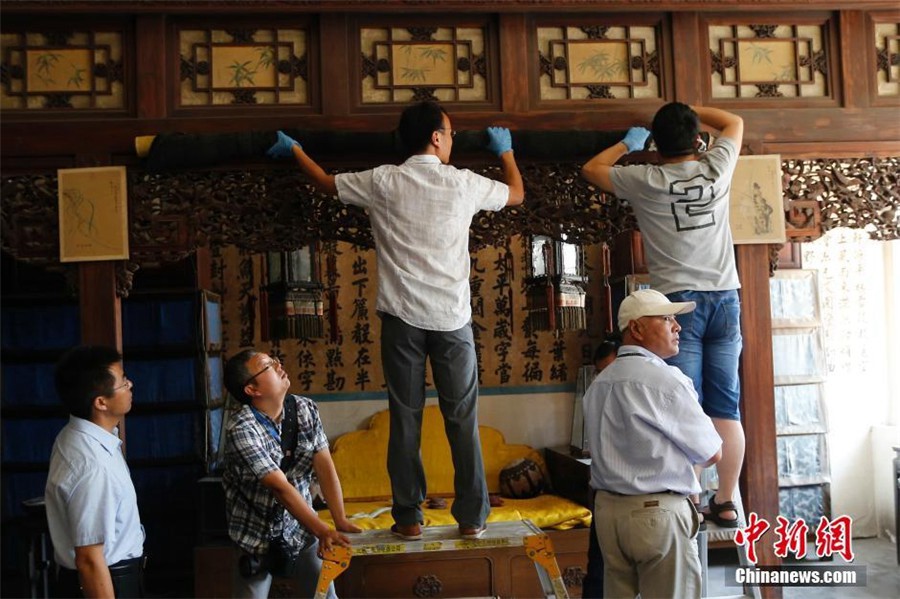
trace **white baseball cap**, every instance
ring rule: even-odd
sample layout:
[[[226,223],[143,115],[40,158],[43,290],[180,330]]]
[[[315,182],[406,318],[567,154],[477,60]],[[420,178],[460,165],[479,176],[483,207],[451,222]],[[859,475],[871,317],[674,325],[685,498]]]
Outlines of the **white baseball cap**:
[[[618,324],[620,331],[624,332],[631,321],[647,316],[662,316],[680,314],[693,311],[697,305],[694,301],[684,302],[672,302],[664,295],[656,290],[648,289],[642,289],[632,293],[621,302],[618,314]]]

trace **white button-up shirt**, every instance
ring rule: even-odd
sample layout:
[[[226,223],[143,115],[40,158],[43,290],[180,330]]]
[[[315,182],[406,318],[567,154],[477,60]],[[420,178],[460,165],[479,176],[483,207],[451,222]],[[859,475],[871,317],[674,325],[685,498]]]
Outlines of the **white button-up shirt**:
[[[638,495],[670,491],[685,495],[700,492],[700,487],[692,465],[707,462],[721,446],[721,440],[708,416],[703,413],[691,380],[676,367],[668,365],[656,355],[643,347],[626,344],[619,349],[617,359],[596,377],[584,395],[583,408],[591,458],[591,488],[627,495]]]
[[[335,177],[339,200],[368,210],[376,246],[378,270],[378,294],[376,309],[390,314],[417,328],[452,332],[466,325],[471,319],[469,276],[470,272],[469,230],[473,216],[481,210],[499,211],[508,201],[509,192],[506,184],[479,175],[469,170],[442,164],[436,155],[414,155],[398,166],[387,165],[356,173],[339,174]]]
[[[62,429],[53,446],[45,492],[45,501],[50,534],[57,563],[66,568],[75,569],[75,547],[103,544],[103,554],[108,566],[126,559],[140,557],[143,553],[144,531],[140,521],[135,490],[127,465],[121,450],[121,440],[94,423],[71,415],[69,423]]]

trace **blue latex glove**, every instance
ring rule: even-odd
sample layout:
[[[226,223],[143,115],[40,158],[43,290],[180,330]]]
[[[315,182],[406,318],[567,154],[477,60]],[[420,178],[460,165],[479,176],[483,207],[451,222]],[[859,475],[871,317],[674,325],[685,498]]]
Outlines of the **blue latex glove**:
[[[512,141],[509,129],[502,127],[488,127],[486,130],[489,140],[487,147],[488,150],[495,153],[498,157],[508,151],[512,150]]]
[[[643,150],[647,140],[650,135],[650,131],[642,127],[631,127],[628,131],[625,137],[622,141],[627,147],[629,153]]]
[[[277,141],[267,150],[266,155],[272,158],[286,158],[293,157],[292,147],[295,145],[300,146],[299,142],[295,140],[281,131],[277,131]]]

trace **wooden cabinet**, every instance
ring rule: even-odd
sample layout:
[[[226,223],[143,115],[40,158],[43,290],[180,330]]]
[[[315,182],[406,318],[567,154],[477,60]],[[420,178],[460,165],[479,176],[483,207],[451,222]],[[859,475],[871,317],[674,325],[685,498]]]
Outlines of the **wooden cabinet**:
[[[533,598],[543,595],[535,564],[527,556],[523,547],[497,547],[449,552],[357,556],[351,559],[349,568],[334,581],[338,597],[380,597],[384,598],[407,597],[487,597],[491,596]],[[230,597],[233,565],[233,548],[229,545],[195,547],[195,596],[199,598]],[[570,597],[581,597],[581,584],[587,568],[588,529],[581,528],[564,531],[548,531]],[[271,596],[291,596],[292,582],[286,579],[275,579]]]

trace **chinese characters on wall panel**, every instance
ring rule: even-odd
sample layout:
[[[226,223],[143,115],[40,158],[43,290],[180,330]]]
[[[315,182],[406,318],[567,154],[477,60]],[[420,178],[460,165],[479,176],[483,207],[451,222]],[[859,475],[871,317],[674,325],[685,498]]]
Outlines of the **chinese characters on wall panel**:
[[[231,247],[215,253],[213,263],[213,279],[222,293],[225,354],[230,356],[243,346],[252,346],[281,358],[291,378],[294,392],[309,394],[346,394],[349,400],[356,394],[384,392],[380,353],[380,321],[375,311],[377,272],[375,253],[344,242],[320,242],[326,311],[325,337],[318,339],[261,340],[258,316],[253,317],[263,256],[243,253]],[[511,387],[556,385],[572,383],[579,366],[589,358],[592,347],[600,334],[601,318],[589,310],[589,330],[558,333],[531,330],[526,315],[523,276],[529,249],[526,238],[516,236],[503,246],[485,248],[472,254],[470,282],[472,295],[474,337],[479,360],[479,376],[482,387]],[[599,259],[599,246],[588,246],[588,261],[593,264]],[[599,277],[591,277],[589,295],[599,294]],[[430,389],[433,381],[429,371],[427,378]]]

